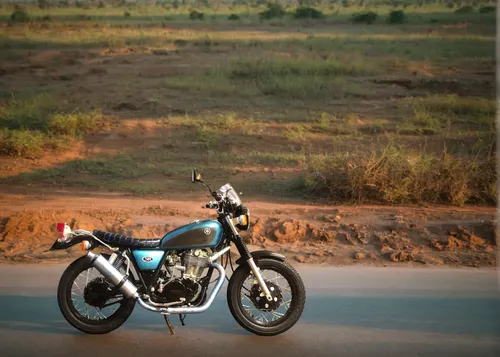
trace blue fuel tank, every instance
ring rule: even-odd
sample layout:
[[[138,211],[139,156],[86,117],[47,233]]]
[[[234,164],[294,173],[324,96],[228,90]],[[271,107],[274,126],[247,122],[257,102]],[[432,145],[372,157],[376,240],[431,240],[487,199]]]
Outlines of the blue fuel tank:
[[[179,249],[212,248],[216,247],[221,242],[223,235],[223,228],[219,221],[213,220],[204,220],[202,221],[196,221],[169,232],[162,238],[160,245],[160,249],[166,250]]]

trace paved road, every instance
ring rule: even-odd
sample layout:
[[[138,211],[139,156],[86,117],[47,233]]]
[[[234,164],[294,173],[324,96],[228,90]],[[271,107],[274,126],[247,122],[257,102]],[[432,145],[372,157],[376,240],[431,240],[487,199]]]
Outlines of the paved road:
[[[257,337],[241,329],[232,318],[226,306],[223,291],[210,310],[204,314],[188,316],[185,327],[178,327],[174,336],[169,335],[161,317],[138,307],[124,326],[111,334],[99,336],[87,336],[73,329],[63,319],[56,304],[55,289],[64,265],[0,265],[0,356],[86,356],[219,356],[404,356],[475,356],[500,356],[500,310],[497,272],[462,269],[336,268],[303,266],[299,269],[309,292],[304,316],[295,327],[283,335],[274,337]]]

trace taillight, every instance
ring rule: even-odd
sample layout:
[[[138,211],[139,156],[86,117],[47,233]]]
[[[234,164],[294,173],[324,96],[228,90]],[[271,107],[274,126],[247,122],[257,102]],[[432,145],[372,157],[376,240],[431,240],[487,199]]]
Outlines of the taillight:
[[[71,228],[65,223],[57,223],[57,225],[58,239],[62,240],[66,239],[71,232]]]
[[[64,238],[64,235],[65,223],[57,223],[57,226],[58,238]]]

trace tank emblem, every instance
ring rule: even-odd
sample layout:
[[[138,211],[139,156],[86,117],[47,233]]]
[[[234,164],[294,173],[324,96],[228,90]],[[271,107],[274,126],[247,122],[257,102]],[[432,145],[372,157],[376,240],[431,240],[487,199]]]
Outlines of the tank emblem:
[[[211,229],[207,227],[207,228],[204,229],[204,233],[207,235],[210,235],[211,233]]]
[[[153,261],[153,258],[148,256],[144,256],[146,257],[142,257],[142,260],[145,262],[149,262]]]

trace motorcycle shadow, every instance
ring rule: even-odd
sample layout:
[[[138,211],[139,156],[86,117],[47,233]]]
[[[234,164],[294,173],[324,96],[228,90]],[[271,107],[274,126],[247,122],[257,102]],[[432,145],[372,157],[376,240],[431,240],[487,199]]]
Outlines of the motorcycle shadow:
[[[0,329],[7,330],[27,331],[69,335],[82,335],[82,333],[68,324],[61,314],[55,296],[29,296],[1,295],[0,300],[0,306],[9,307],[0,309]],[[169,316],[176,333],[180,333],[185,330],[208,330],[221,333],[245,335],[249,334],[234,321],[229,311],[225,300],[217,300],[205,314],[189,315],[185,320],[186,326],[182,326],[177,315]],[[164,320],[163,316],[144,310],[137,305],[134,311],[122,328],[128,330],[140,330],[170,333]]]

